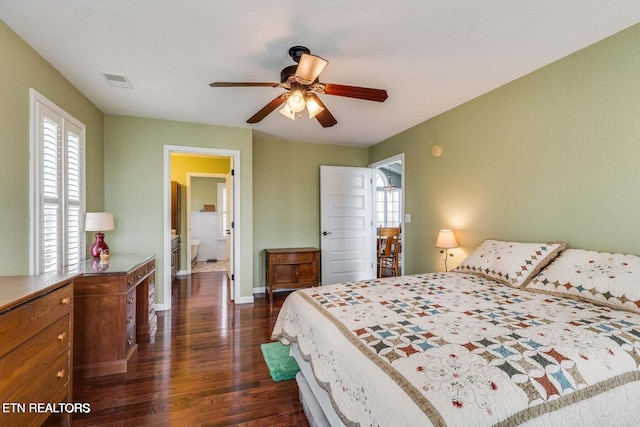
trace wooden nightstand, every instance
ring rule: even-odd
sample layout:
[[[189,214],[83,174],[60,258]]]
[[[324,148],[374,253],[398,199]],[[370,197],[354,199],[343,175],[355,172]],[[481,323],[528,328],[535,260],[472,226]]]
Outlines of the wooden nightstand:
[[[266,282],[268,292],[271,300],[273,297],[273,292],[278,289],[299,289],[319,285],[320,281],[320,250],[316,248],[279,248],[275,249],[265,249],[266,255]]]

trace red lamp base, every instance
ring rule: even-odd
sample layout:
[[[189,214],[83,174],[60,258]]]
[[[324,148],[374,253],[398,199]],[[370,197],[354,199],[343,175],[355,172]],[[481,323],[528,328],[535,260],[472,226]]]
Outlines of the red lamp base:
[[[109,252],[109,248],[104,239],[104,233],[98,231],[95,235],[95,240],[94,244],[90,247],[90,252],[93,258],[100,258],[100,254],[103,252]]]

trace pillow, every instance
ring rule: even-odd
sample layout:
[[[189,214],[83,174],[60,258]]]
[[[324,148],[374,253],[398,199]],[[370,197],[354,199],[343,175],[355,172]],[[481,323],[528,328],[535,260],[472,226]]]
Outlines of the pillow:
[[[526,288],[539,290],[556,295],[565,296],[640,313],[640,256],[606,253],[576,249],[568,249],[528,284]]]
[[[508,242],[493,240],[486,240],[453,271],[475,274],[490,278],[514,287],[522,287],[565,248],[565,244],[561,242],[539,243],[530,243]]]

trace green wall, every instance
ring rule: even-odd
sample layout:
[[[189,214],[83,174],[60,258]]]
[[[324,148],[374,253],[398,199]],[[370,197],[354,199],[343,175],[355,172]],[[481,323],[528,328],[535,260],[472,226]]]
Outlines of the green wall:
[[[253,145],[254,171],[253,187],[254,191],[254,270],[256,287],[265,287],[264,256],[264,248],[291,247],[320,247],[320,165],[367,167],[368,152],[366,148],[256,138]]]
[[[573,247],[640,254],[640,193],[636,188],[640,180],[640,80],[637,75],[640,64],[640,24],[368,148],[314,144],[259,138],[252,140],[252,130],[120,116],[105,116],[0,20],[0,100],[10,108],[0,109],[0,200],[0,244],[7,249],[0,255],[0,275],[29,273],[29,90],[31,86],[87,125],[87,211],[112,210],[116,216],[116,230],[109,233],[109,243],[115,253],[152,253],[158,255],[158,272],[163,269],[163,145],[190,146],[240,150],[242,161],[242,273],[241,296],[251,296],[252,288],[264,286],[263,249],[271,246],[319,246],[319,165],[363,166],[399,153],[405,153],[405,211],[412,214],[412,222],[405,225],[406,271],[410,273],[443,269],[442,258],[433,245],[439,228],[453,227],[462,247],[454,250],[453,266],[486,238],[532,241],[565,240]],[[435,143],[444,147],[443,157],[435,159],[429,153]],[[157,276],[158,289],[164,286],[161,273]]]
[[[87,211],[103,211],[104,190],[103,143],[104,118],[102,113],[58,72],[12,31],[4,22],[0,21],[0,101],[3,105],[0,110],[0,201],[0,267],[0,275],[14,275],[29,274],[29,247],[30,211],[29,191],[30,161],[29,132],[30,100],[29,89],[33,88],[86,125]],[[88,235],[90,243],[94,238]]]
[[[159,303],[164,303],[162,291],[166,285],[162,274],[165,261],[163,255],[164,181],[164,145],[240,150],[241,208],[240,213],[241,269],[240,297],[252,297],[253,277],[251,251],[253,246],[252,169],[252,130],[245,129],[141,118],[107,115],[105,119],[105,208],[115,213],[116,229],[110,233],[109,244],[113,253],[134,253],[153,254],[157,255],[156,294]]]
[[[192,177],[191,182],[192,186],[191,193],[191,208],[192,212],[196,212],[203,211],[205,205],[215,205],[216,212],[220,210],[220,206],[218,206],[218,183],[226,183],[226,179],[222,178]]]
[[[406,212],[412,214],[412,223],[406,225],[407,273],[443,270],[442,258],[434,246],[438,230],[442,228],[454,228],[461,248],[451,251],[456,255],[448,265],[456,265],[486,238],[526,241],[565,240],[571,247],[640,254],[640,119],[640,24],[622,32],[371,147],[369,153],[372,162],[401,152],[405,153]],[[443,146],[443,157],[435,158],[430,155],[431,147],[436,144]]]

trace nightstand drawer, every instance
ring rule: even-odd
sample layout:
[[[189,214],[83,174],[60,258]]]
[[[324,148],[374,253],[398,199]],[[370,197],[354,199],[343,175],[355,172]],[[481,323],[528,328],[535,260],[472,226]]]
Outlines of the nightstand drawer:
[[[277,254],[269,256],[272,264],[294,264],[309,263],[313,262],[317,257],[316,253],[290,253],[286,254]]]

